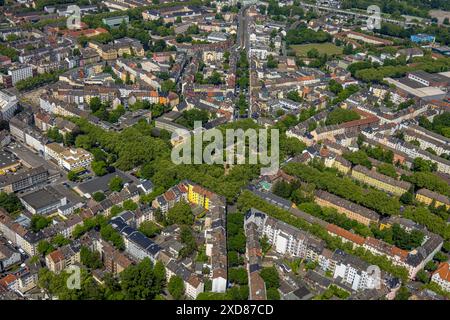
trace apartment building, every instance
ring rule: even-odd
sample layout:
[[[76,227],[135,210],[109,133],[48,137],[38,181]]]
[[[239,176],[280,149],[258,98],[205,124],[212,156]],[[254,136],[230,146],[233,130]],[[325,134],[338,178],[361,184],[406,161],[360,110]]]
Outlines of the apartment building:
[[[416,192],[416,200],[417,200],[428,205],[434,204],[435,207],[445,206],[447,210],[450,209],[450,201],[448,197],[440,194],[436,192],[423,188]]]
[[[74,170],[80,168],[85,168],[89,166],[93,160],[93,155],[87,151],[81,148],[70,148],[62,146],[59,144],[54,142],[46,145],[44,150],[46,157],[55,160],[59,166],[67,170]]]
[[[20,262],[21,260],[21,256],[19,252],[8,246],[3,244],[0,241],[0,272],[2,272],[6,269],[15,264]]]
[[[330,156],[325,158],[324,162],[325,166],[335,168],[339,171],[344,174],[348,174],[350,171],[352,166],[350,162],[338,154],[337,156]]]
[[[437,284],[444,290],[448,292],[450,292],[450,266],[448,262],[442,262],[433,274],[431,278],[431,281]]]
[[[333,224],[328,223],[323,220],[301,211],[295,208],[286,208],[283,204],[276,202],[272,202],[263,195],[264,193],[251,190],[254,194],[271,204],[288,211],[292,214],[312,224],[320,225],[327,230],[330,235],[338,237],[345,243],[350,243],[354,249],[363,247],[367,250],[369,250],[374,254],[384,256],[395,264],[407,268],[410,280],[414,278],[418,271],[422,269],[434,256],[441,248],[443,244],[443,240],[440,236],[430,232],[418,226],[410,220],[395,216],[389,218],[387,225],[391,227],[393,223],[399,223],[408,231],[419,228],[419,230],[425,234],[425,241],[418,247],[408,252],[406,256],[404,250],[402,250],[379,240],[368,237],[367,239],[352,232],[339,227]],[[291,236],[284,235],[284,239],[276,240],[275,244],[272,240],[272,245],[278,247],[277,251],[281,253],[286,252],[286,244],[290,242],[289,253],[292,255],[301,251],[296,249],[298,241],[290,241]],[[266,215],[264,213],[252,214],[247,213],[249,221],[255,220],[258,226],[264,225]],[[314,251],[309,250],[310,256],[314,257]],[[387,224],[384,220],[383,224]]]
[[[58,234],[60,234],[66,238],[70,238],[75,230],[76,226],[84,224],[83,223],[83,219],[79,216],[81,215],[73,214],[69,216],[66,216],[66,220],[61,221],[52,226]]]
[[[210,206],[210,202],[212,197],[213,197],[213,193],[210,191],[198,185],[190,183],[187,184],[188,190],[188,201],[195,204],[203,207],[208,210]]]
[[[139,57],[144,57],[145,52],[143,47],[141,43],[137,40],[131,38],[125,37],[120,39],[114,40],[114,45],[117,49],[118,56],[123,56],[124,54],[131,55],[135,55]]]
[[[342,240],[343,243],[351,243],[354,249],[363,246],[365,242],[365,238],[342,228],[332,224],[327,224],[326,228],[329,234],[338,237]]]
[[[258,227],[255,223],[251,222],[247,224],[245,229],[246,241],[246,249],[247,271],[248,275],[249,295],[249,300],[267,300],[266,286],[264,281],[261,276],[259,272],[262,268],[262,252],[258,232]]]
[[[406,128],[410,131],[414,132],[423,136],[425,136],[435,142],[445,145],[449,145],[450,143],[450,139],[444,136],[428,130],[420,126],[408,123],[404,126],[400,126]]]
[[[360,165],[356,165],[352,170],[351,176],[355,179],[376,188],[397,196],[400,196],[409,191],[411,184],[404,181],[400,181],[390,177],[368,169]]]
[[[110,223],[123,237],[125,244],[125,252],[131,257],[137,261],[141,261],[145,258],[149,258],[154,263],[163,256],[163,248],[145,236],[140,232],[131,227],[127,224],[122,216],[118,216],[111,219]],[[188,297],[195,299],[199,293],[204,292],[204,283],[198,276],[191,272],[182,265],[171,259],[165,263],[162,261],[165,265],[167,282],[175,274],[183,279],[185,286],[185,292]]]
[[[244,226],[245,230],[253,227],[260,236],[266,236],[276,252],[317,262],[323,271],[330,271],[333,275],[333,279],[339,279],[356,291],[372,288],[376,288],[376,284],[380,283],[380,275],[372,274],[370,271],[369,264],[355,256],[349,255],[340,250],[336,250],[334,253],[325,248],[324,242],[310,234],[271,217],[262,212],[252,208],[247,213],[245,217]]]
[[[37,253],[37,247],[39,242],[49,237],[55,235],[50,232],[45,234],[41,231],[36,233],[29,231],[21,225],[13,220],[1,207],[0,209],[0,231],[6,239],[11,241],[14,245],[19,247],[23,249],[28,255],[33,256]]]
[[[90,42],[89,41],[88,46],[96,51],[103,60],[113,60],[117,59],[118,55],[117,50],[113,45],[107,44],[102,44],[94,42]]]
[[[430,149],[437,153],[436,154],[440,155],[444,153],[448,153],[450,149],[450,139],[443,137],[439,139],[434,138],[435,134],[431,135],[425,131],[421,131],[412,129],[407,129],[403,131],[404,139],[408,142],[415,141],[419,142],[420,149],[425,150]]]
[[[8,121],[13,117],[15,112],[16,112],[18,105],[18,100],[16,96],[2,90],[1,92],[0,90],[0,111],[1,119]]]
[[[22,114],[14,116],[9,122],[11,135],[18,140],[24,143],[32,148],[41,154],[45,153],[44,152],[44,147],[47,142],[48,144],[48,138],[44,135],[36,128],[32,126],[32,116],[26,112],[26,114],[22,113]]]
[[[439,251],[443,243],[442,238],[427,231],[422,230],[425,234],[426,241],[420,246],[408,252],[377,239],[370,237],[365,238],[332,224],[328,224],[326,228],[331,235],[339,237],[344,243],[352,243],[354,248],[360,247],[369,251],[373,254],[383,256],[390,260],[394,264],[406,268],[411,279],[415,277],[416,273],[425,266],[426,263],[432,259],[435,254]],[[403,220],[410,222],[407,218]],[[412,228],[416,228],[416,226],[412,226]]]
[[[155,263],[158,255],[161,250],[161,247],[140,232],[126,224],[122,217],[118,216],[110,220],[111,226],[121,234],[124,240],[125,246],[125,252],[138,261],[140,261],[147,257],[154,263]]]
[[[20,191],[25,190],[29,188],[43,184],[48,181],[49,177],[49,171],[42,166],[40,166],[35,168],[24,170],[16,174],[3,176],[0,176],[0,191],[2,192],[11,193]]]
[[[386,147],[394,149],[396,153],[401,153],[405,154],[408,158],[413,159],[417,157],[434,162],[437,166],[437,171],[447,174],[450,174],[450,161],[448,160],[421,149],[415,145],[401,140],[391,136],[387,136],[377,133],[371,136],[376,142]],[[366,135],[365,131],[362,133]]]
[[[164,215],[178,202],[183,200],[187,202],[188,200],[188,194],[186,185],[183,183],[179,183],[179,184],[169,189],[163,194],[155,198],[152,203],[152,206],[157,209],[159,208]]]
[[[0,292],[2,288],[11,291],[17,291],[23,294],[36,287],[38,283],[38,268],[34,267],[25,266],[20,268],[19,270],[13,273],[10,273],[1,279],[0,280]]]
[[[370,265],[359,258],[355,256],[347,254],[343,251],[339,250],[336,250],[333,255],[332,259],[334,262],[334,269],[333,278],[342,278],[344,283],[350,285],[353,290],[357,291],[363,289],[367,289],[376,288],[381,285],[381,275],[372,274],[370,269]]]
[[[45,257],[45,262],[48,269],[53,272],[58,274],[70,266],[80,263],[80,254],[81,246],[80,242],[73,242],[73,243],[63,246],[52,252]]]
[[[380,216],[374,211],[352,202],[322,190],[315,191],[315,202],[321,206],[330,207],[335,208],[339,213],[343,214],[350,219],[355,220],[363,224],[368,226],[372,223],[378,223]]]
[[[244,225],[246,229],[248,223],[253,222],[258,226],[258,231],[262,236],[266,236],[268,240],[272,245],[275,251],[281,254],[286,254],[294,257],[305,258],[311,258],[315,256],[316,249],[324,247],[324,243],[317,238],[303,231],[281,221],[268,216],[262,212],[252,208],[246,215]]]
[[[206,216],[205,230],[206,253],[210,258],[210,268],[211,272],[210,274],[212,281],[212,292],[225,292],[227,287],[227,268],[228,264],[227,260],[226,237],[226,200],[214,194]]]
[[[392,261],[399,264],[404,264],[408,258],[409,252],[392,245],[380,240],[368,236],[365,240],[363,247],[367,250],[376,255],[384,255],[388,257]]]
[[[30,65],[24,64],[20,64],[22,65],[15,65],[9,68],[8,70],[8,74],[11,78],[11,82],[13,86],[17,84],[18,81],[24,80],[33,76],[33,67]]]
[[[179,263],[172,259],[165,265],[166,271],[166,279],[168,283],[173,276],[178,276],[183,280],[185,288],[185,292],[186,296],[192,299],[196,299],[198,295],[204,291],[204,283],[201,278],[196,275]]]
[[[99,253],[105,267],[106,271],[116,276],[124,270],[134,262],[121,252],[109,243],[102,239],[98,239],[96,244],[96,248]]]

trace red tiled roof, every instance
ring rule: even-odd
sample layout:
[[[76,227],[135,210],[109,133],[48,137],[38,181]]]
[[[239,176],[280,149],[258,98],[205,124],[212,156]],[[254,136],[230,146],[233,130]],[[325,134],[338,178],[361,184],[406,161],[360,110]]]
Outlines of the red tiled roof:
[[[450,267],[449,263],[445,262],[444,262],[440,264],[438,268],[433,274],[439,274],[439,277],[443,280],[450,282]]]
[[[302,77],[298,77],[297,80],[300,81],[314,80],[315,79],[314,76],[300,76]]]
[[[167,201],[172,201],[176,199],[176,197],[175,193],[171,190],[170,190],[166,192],[165,192],[164,196]]]
[[[399,248],[395,246],[393,246],[392,251],[392,253],[393,255],[401,257],[402,259],[406,259],[408,255],[408,252],[405,250]]]
[[[11,283],[12,283],[17,280],[16,276],[15,276],[12,274],[8,274],[7,276],[1,279],[0,280],[0,286],[6,287]]]
[[[210,198],[214,195],[213,194],[211,191],[207,190],[200,186],[196,185],[193,187],[193,191],[197,193],[201,194],[209,198]]]
[[[177,185],[179,186],[178,187],[181,192],[186,193],[187,193],[188,190],[187,189],[185,185],[181,183]]]
[[[328,231],[359,245],[363,245],[365,241],[366,240],[362,237],[344,229],[332,224],[327,224],[327,229]]]
[[[225,279],[227,278],[227,274],[225,270],[222,268],[218,268],[213,270],[213,277],[211,278],[216,279],[220,277],[221,277]]]
[[[266,289],[264,280],[262,278],[259,273],[255,272],[254,272],[250,274],[250,284],[251,298],[254,300],[265,300],[267,299],[266,294]]]
[[[198,288],[198,287],[200,284],[201,283],[198,277],[194,275],[191,275],[188,280],[188,283],[194,287],[194,288]]]
[[[56,263],[60,261],[64,260],[64,256],[60,250],[56,250],[49,254],[49,256],[54,263]]]
[[[343,123],[341,126],[346,128],[358,126],[366,124],[374,123],[379,121],[378,117],[374,116],[370,116],[372,117],[362,118],[364,119],[355,120]]]

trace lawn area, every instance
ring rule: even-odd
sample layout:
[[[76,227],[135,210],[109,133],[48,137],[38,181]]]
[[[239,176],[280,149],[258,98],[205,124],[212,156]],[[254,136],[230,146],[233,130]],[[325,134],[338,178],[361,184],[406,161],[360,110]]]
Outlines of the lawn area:
[[[298,57],[307,56],[307,52],[313,48],[315,48],[319,51],[320,55],[325,53],[329,55],[338,54],[342,54],[343,48],[337,46],[332,43],[326,42],[328,43],[313,43],[309,44],[293,45],[290,46],[295,52]]]

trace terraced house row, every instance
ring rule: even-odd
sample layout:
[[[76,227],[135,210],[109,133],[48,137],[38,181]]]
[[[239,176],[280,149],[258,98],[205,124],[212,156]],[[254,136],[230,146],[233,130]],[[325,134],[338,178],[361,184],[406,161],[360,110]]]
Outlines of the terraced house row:
[[[381,280],[374,275],[369,273],[369,264],[354,256],[349,255],[340,250],[333,252],[326,248],[323,241],[308,233],[267,215],[265,213],[252,208],[246,213],[244,224],[244,228],[255,228],[260,238],[266,236],[275,251],[281,254],[317,262],[321,269],[332,273],[334,279],[341,278],[343,283],[347,284],[356,291],[376,288],[376,283]],[[388,276],[386,273],[382,278]]]
[[[355,179],[362,182],[381,190],[397,196],[401,196],[411,188],[410,182],[400,181],[390,177],[368,169],[365,166],[357,165],[352,169],[351,176]]]
[[[321,206],[330,207],[335,208],[339,213],[344,214],[347,218],[358,221],[363,224],[368,226],[372,223],[378,223],[381,217],[374,211],[352,202],[322,190],[315,191],[315,202]]]
[[[383,241],[370,237],[365,238],[361,236],[297,209],[292,202],[285,200],[282,204],[278,201],[269,201],[270,198],[280,198],[268,192],[267,193],[251,191],[256,195],[269,203],[289,212],[297,217],[302,219],[312,224],[318,224],[325,228],[329,234],[338,237],[344,242],[352,243],[353,248],[361,247],[376,255],[386,256],[393,264],[407,268],[410,279],[414,278],[418,271],[424,267],[426,263],[430,261],[441,248],[443,244],[443,240],[440,236],[430,232],[423,227],[407,219],[399,217],[390,217],[383,220],[380,226],[391,227],[397,223],[408,232],[416,228],[425,234],[425,240],[420,246],[410,251],[402,250]],[[291,250],[289,254],[295,254],[305,249],[300,246],[294,236],[291,235],[279,243],[280,249],[286,251]],[[268,229],[268,235],[274,235],[272,228],[269,223]],[[299,235],[300,239],[304,236]]]

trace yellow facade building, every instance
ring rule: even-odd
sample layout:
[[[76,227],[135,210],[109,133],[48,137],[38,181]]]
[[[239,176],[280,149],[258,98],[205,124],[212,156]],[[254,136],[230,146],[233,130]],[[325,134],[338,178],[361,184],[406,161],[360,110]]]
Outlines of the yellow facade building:
[[[433,202],[435,207],[445,206],[447,210],[450,209],[450,202],[449,198],[445,196],[427,189],[423,188],[423,189],[418,190],[416,194],[416,200],[423,203],[427,205],[431,205]]]
[[[358,165],[353,168],[351,175],[354,179],[376,188],[397,196],[401,196],[410,189],[411,185],[410,183],[403,181],[399,181],[395,179],[390,177],[370,170],[362,166]]]
[[[192,184],[188,182],[188,200],[189,202],[200,206],[206,209],[207,210],[209,210],[211,199],[213,195],[212,192],[209,191],[197,185]]]
[[[315,191],[315,202],[319,205],[324,207],[328,207],[335,208],[337,212],[346,216],[347,218],[358,221],[360,223],[368,226],[372,223],[378,223],[380,218],[378,214],[372,210],[369,209],[347,200],[322,190]]]

